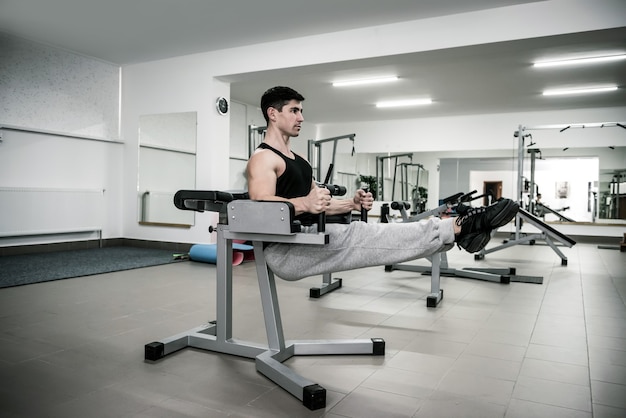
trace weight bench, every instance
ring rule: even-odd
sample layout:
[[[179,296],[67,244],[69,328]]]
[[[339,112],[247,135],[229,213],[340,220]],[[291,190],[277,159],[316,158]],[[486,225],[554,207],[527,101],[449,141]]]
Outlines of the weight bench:
[[[576,244],[575,240],[552,227],[544,222],[539,218],[524,209],[520,208],[516,216],[516,230],[514,239],[508,240],[501,245],[489,249],[485,248],[475,255],[476,260],[484,259],[484,255],[506,248],[516,245],[527,244],[534,245],[537,240],[542,240],[560,257],[562,266],[566,266],[568,261],[567,257],[558,249],[555,241],[566,247],[570,248]],[[522,222],[526,222],[541,231],[535,234],[528,234],[524,236],[520,233]]]
[[[217,228],[216,299],[216,320],[176,335],[145,345],[145,360],[156,361],[183,348],[190,347],[254,359],[258,371],[297,398],[309,409],[314,410],[326,407],[326,389],[298,374],[281,363],[294,356],[301,355],[347,355],[356,354],[385,355],[385,341],[379,338],[363,339],[286,341],[284,337],[274,275],[266,263],[263,250],[264,243],[285,243],[323,245],[328,243],[329,238],[325,231],[325,215],[321,213],[318,223],[318,233],[303,233],[299,222],[294,220],[295,208],[288,202],[252,201],[245,192],[235,194],[218,191],[202,191],[182,190],[175,193],[174,205],[181,210],[207,211],[220,213]],[[232,248],[233,240],[252,241],[268,344],[264,345],[233,338],[232,331]]]

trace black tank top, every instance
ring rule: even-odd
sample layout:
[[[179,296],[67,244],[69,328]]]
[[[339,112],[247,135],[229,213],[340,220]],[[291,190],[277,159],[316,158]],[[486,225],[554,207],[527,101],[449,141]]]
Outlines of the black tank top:
[[[257,148],[271,150],[285,161],[286,169],[277,179],[276,190],[276,195],[287,199],[305,196],[310,192],[313,179],[312,168],[308,162],[294,152],[295,159],[290,159],[279,151],[265,143],[261,143]],[[310,225],[315,222],[315,218],[312,214],[304,213],[296,217],[304,225]]]

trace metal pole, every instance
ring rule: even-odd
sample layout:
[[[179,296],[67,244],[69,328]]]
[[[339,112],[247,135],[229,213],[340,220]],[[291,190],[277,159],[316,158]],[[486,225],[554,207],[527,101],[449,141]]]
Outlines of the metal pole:
[[[530,181],[529,206],[530,212],[534,214],[534,210],[535,206],[534,200],[535,179],[534,181],[536,156],[537,148],[528,150],[531,155]]]
[[[334,142],[331,163],[334,168],[336,155],[337,145],[337,141],[344,139],[349,139],[354,141],[356,134],[351,134],[334,137],[318,140],[308,140],[308,159],[311,164],[314,164],[314,158],[315,160],[315,169],[316,179],[320,182],[322,178],[321,169],[321,160],[322,156],[321,151],[321,144],[332,141]],[[313,155],[313,146],[317,150],[316,159]]]
[[[251,156],[255,149],[257,145],[255,139],[255,135],[263,135],[267,128],[266,126],[259,126],[249,125],[248,130],[249,128],[248,145],[248,158]],[[262,140],[258,142],[262,142]]]
[[[524,127],[520,124],[517,131],[518,137],[518,200],[521,208],[523,204],[522,198],[523,194],[523,162],[524,156],[523,152],[524,146]],[[515,238],[517,241],[520,237],[521,223],[521,219],[518,215],[516,218],[516,225]]]
[[[314,141],[315,143],[319,144],[331,141],[335,141],[347,138],[354,139],[354,137],[357,135],[353,133],[353,134],[344,135],[335,137],[318,140]]]

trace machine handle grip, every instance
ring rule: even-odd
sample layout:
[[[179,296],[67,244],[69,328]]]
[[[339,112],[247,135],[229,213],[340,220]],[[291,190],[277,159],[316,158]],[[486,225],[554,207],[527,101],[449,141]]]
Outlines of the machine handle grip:
[[[325,188],[329,190],[332,197],[333,196],[341,196],[346,195],[347,191],[346,187],[338,185],[323,183],[316,182],[317,186],[321,188]]]
[[[366,208],[361,207],[361,221],[366,222],[368,221],[368,212]],[[366,193],[368,192],[368,188],[362,188],[362,190]]]
[[[317,227],[318,232],[325,232],[326,217],[326,213],[325,212],[321,212],[319,215],[318,222],[318,229]]]

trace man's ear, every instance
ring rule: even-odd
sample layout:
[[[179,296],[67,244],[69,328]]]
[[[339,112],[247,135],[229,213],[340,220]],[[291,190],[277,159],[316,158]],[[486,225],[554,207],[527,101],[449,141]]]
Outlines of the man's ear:
[[[268,107],[267,112],[268,119],[274,122],[276,121],[276,112],[278,111],[276,108],[272,107]]]

